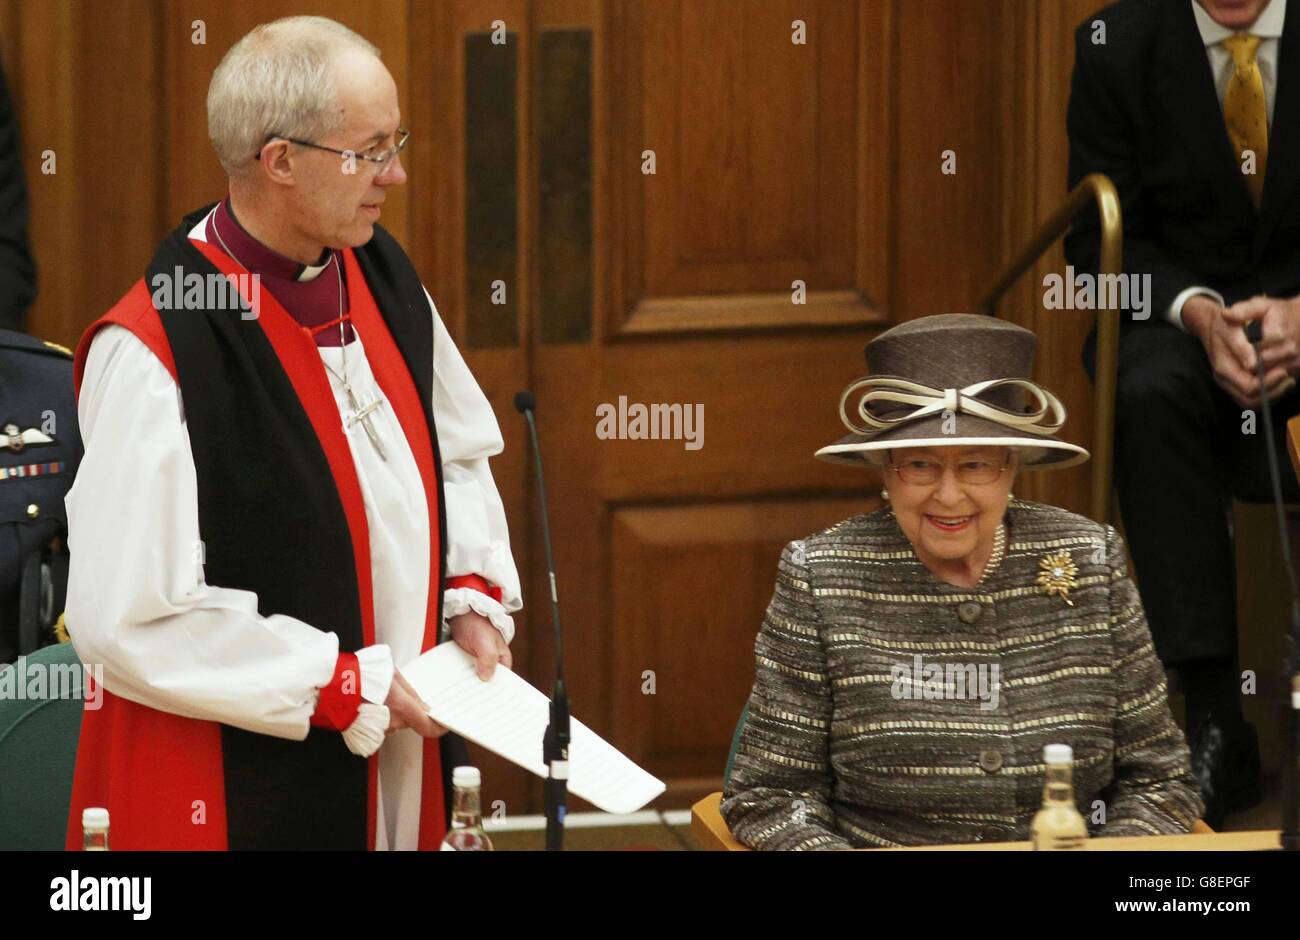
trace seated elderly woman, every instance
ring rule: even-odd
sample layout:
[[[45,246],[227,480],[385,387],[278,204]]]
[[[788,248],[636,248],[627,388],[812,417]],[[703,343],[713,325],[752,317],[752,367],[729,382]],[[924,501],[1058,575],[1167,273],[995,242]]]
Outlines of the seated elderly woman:
[[[786,547],[781,557],[776,588],[756,643],[756,680],[720,812],[738,841],[757,849],[820,849],[1029,839],[1032,818],[1042,803],[1045,744],[1072,746],[1075,799],[1094,836],[1186,833],[1203,809],[1184,737],[1168,710],[1165,682],[1134,585],[1127,574],[1124,544],[1113,528],[1063,510],[1010,496],[1018,470],[1080,464],[1088,452],[1056,438],[1065,410],[1052,394],[1029,380],[1036,341],[1031,331],[988,317],[952,313],[913,320],[882,333],[865,349],[870,377],[851,384],[841,399],[841,416],[853,433],[816,453],[819,458],[880,469],[886,478],[886,508],[849,519]]]

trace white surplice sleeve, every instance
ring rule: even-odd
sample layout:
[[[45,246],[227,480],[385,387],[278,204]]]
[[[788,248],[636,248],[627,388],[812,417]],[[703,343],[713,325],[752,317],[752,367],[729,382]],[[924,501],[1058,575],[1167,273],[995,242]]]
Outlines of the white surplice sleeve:
[[[307,736],[320,689],[331,683],[340,649],[337,635],[285,615],[260,616],[254,592],[208,585],[203,581],[196,475],[178,387],[163,364],[128,329],[108,324],[96,335],[89,350],[78,407],[86,451],[67,501],[71,563],[66,609],[67,625],[78,655],[86,664],[102,664],[105,687],[114,694],[147,706],[191,718],[217,721],[257,733],[301,740]],[[387,646],[358,651],[364,700],[383,702],[393,667]],[[366,722],[383,730],[388,710],[372,707],[363,710]]]
[[[522,608],[520,581],[511,551],[504,507],[490,470],[488,458],[502,452],[504,444],[494,412],[455,345],[429,297],[434,326],[434,369],[433,406],[443,467],[448,534],[448,580],[475,574],[501,590],[501,601],[470,587],[450,587],[444,593],[444,620],[472,609],[492,621],[508,644],[513,639],[514,625],[510,614]]]

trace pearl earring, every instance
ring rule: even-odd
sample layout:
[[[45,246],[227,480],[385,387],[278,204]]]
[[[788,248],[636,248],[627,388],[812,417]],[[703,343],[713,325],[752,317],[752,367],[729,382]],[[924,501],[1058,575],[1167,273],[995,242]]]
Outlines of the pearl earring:
[[[888,500],[890,498],[888,492],[886,488],[882,487],[880,492],[882,499]]]

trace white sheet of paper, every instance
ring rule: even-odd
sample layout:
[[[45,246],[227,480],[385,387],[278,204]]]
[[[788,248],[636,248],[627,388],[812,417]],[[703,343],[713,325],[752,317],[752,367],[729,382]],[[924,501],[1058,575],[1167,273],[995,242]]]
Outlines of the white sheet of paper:
[[[548,775],[541,748],[549,718],[549,698],[500,663],[487,683],[477,679],[474,659],[454,643],[446,641],[399,670],[430,709],[428,714],[442,725],[543,778]],[[664,791],[666,785],[633,762],[571,715],[568,791],[611,813],[632,813]]]

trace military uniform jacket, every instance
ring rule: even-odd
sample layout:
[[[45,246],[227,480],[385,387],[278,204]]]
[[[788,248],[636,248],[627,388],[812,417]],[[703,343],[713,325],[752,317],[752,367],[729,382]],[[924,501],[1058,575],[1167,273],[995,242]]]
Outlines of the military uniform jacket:
[[[745,724],[720,811],[738,840],[757,849],[804,849],[1024,840],[1043,798],[1043,746],[1057,742],[1073,746],[1075,799],[1096,836],[1187,832],[1203,809],[1183,734],[1170,715],[1163,670],[1155,654],[1137,591],[1128,576],[1123,542],[1114,529],[1051,506],[1012,498],[1005,519],[1005,550],[991,558],[981,583],[971,589],[946,583],[922,565],[889,508],[853,518],[786,547],[780,560],[776,589],[756,641],[756,676]]]

